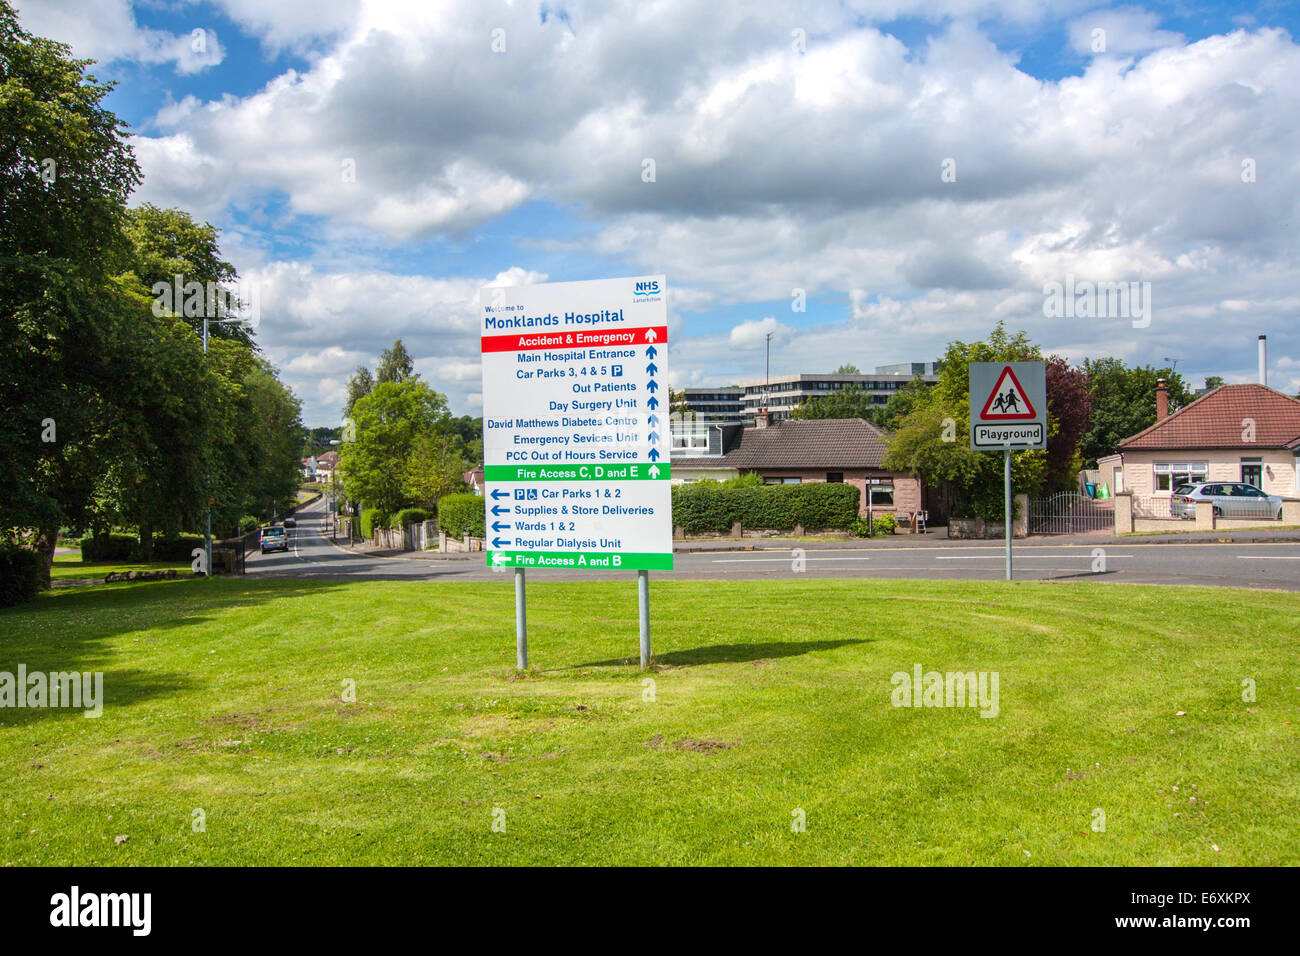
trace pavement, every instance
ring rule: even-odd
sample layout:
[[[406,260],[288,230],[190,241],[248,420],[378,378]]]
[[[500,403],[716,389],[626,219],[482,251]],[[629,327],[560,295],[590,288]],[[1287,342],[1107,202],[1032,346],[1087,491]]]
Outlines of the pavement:
[[[1136,536],[1080,535],[1018,539],[1013,545],[1014,577],[1020,580],[1094,580],[1149,584],[1229,586],[1300,591],[1300,531],[1266,530]],[[685,542],[676,554],[674,571],[654,571],[655,579],[720,580],[759,580],[775,578],[891,578],[1001,580],[1004,575],[1004,544],[985,540],[950,540],[933,533],[841,541],[797,541],[767,538]],[[483,553],[458,554],[369,552],[330,541],[325,534],[325,505],[319,501],[300,511],[288,553],[250,554],[246,565],[249,575],[405,580],[501,581],[508,578],[511,569],[488,569]],[[609,572],[534,570],[529,580],[608,580]]]

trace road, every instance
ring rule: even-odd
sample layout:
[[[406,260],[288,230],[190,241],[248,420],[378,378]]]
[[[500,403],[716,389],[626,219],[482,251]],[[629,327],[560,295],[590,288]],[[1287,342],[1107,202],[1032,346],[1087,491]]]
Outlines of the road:
[[[1045,538],[1015,543],[1015,578],[1022,580],[1099,580],[1150,584],[1227,586],[1300,590],[1300,542],[1252,543],[1157,544],[1106,539],[1096,542],[1060,544]],[[789,550],[727,551],[677,554],[672,572],[654,572],[655,579],[734,580],[816,577],[849,578],[902,578],[1000,580],[1003,576],[1003,548],[1000,543],[936,541],[902,545],[864,541],[860,544],[806,544],[802,569],[796,569],[796,555]],[[416,554],[387,558],[359,555],[335,545],[324,535],[324,503],[317,502],[300,512],[288,553],[249,554],[247,569],[250,575],[405,580],[498,581],[509,578],[511,569],[488,569],[481,554],[465,557],[426,557]],[[533,571],[546,580],[609,579],[609,572]],[[1103,550],[1104,568],[1097,572],[1096,548]]]

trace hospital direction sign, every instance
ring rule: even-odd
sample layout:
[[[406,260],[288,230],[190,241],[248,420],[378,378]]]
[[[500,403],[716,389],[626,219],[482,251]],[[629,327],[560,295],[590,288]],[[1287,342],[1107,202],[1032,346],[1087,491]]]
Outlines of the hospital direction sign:
[[[485,289],[481,290],[485,492],[489,565],[493,566],[630,569],[671,569],[672,543],[668,421],[666,281],[663,276],[646,277]]]

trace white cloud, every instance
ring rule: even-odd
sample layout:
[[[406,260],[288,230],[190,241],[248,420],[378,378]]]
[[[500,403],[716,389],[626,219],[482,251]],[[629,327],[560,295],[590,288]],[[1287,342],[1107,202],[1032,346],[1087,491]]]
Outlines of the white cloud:
[[[1182,35],[1175,32],[1158,29],[1159,17],[1155,14],[1132,6],[1093,11],[1073,21],[1068,28],[1071,46],[1079,53],[1120,55],[1145,52],[1159,48],[1177,45],[1183,41]]]
[[[786,341],[793,331],[772,317],[766,317],[760,320],[747,320],[732,328],[728,337],[728,343],[731,348],[745,350],[765,348],[767,341],[767,337],[770,333],[774,342],[780,343]]]
[[[175,33],[139,26],[128,0],[14,0],[23,28],[33,34],[57,39],[70,45],[75,55],[105,63],[124,60],[148,64],[171,63],[178,74],[193,74],[220,64],[226,53],[215,31],[203,22],[195,22],[187,32]]]

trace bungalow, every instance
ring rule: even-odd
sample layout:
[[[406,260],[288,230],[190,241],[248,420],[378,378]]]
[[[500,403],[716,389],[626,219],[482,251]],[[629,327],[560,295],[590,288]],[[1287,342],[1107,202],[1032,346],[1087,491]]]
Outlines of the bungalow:
[[[338,452],[332,451],[324,453],[317,458],[316,469],[316,477],[318,481],[330,482],[333,474],[337,468],[339,456]]]
[[[1261,384],[1224,385],[1209,391],[1173,414],[1169,414],[1166,384],[1162,379],[1156,387],[1156,424],[1118,443],[1117,453],[1099,460],[1100,481],[1109,483],[1114,492],[1128,491],[1136,497],[1167,498],[1179,484],[1197,481],[1245,482],[1273,495],[1293,497],[1300,493],[1300,401]]]
[[[771,425],[760,412],[752,429],[734,425],[694,427],[674,432],[671,462],[673,484],[688,483],[704,479],[722,480],[753,471],[767,484],[791,484],[805,482],[843,482],[855,485],[861,491],[860,514],[890,512],[906,519],[922,508],[922,487],[919,478],[883,469],[882,460],[886,450],[885,432],[862,419],[783,420]]]

